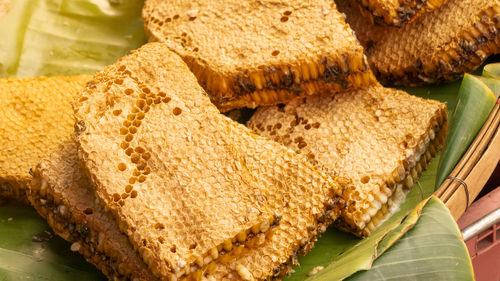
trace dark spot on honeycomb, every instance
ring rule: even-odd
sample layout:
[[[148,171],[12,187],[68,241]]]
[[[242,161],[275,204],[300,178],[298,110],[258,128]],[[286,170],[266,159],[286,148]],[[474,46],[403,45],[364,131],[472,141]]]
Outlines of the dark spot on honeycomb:
[[[155,229],[159,231],[163,230],[164,228],[165,230],[165,226],[161,223],[156,223],[154,226]]]
[[[161,100],[165,103],[167,103],[171,101],[171,98],[170,97],[166,97]]]
[[[298,148],[301,149],[307,146],[307,143],[305,142],[301,142],[298,144]]]
[[[113,115],[118,116],[122,113],[122,110],[114,110],[113,113]]]
[[[132,185],[128,185],[125,187],[125,191],[128,193],[130,193],[131,192],[133,188]]]
[[[127,148],[127,150],[125,152],[128,156],[132,156],[131,155],[133,151],[133,149],[131,148]]]
[[[118,69],[118,71],[123,72],[126,68],[126,66],[125,65],[121,65]]]
[[[126,169],[126,164],[122,163],[118,164],[118,169],[121,171],[125,171]]]
[[[292,13],[292,11],[285,11],[283,14],[283,15],[288,16],[290,16]]]
[[[138,194],[136,190],[132,190],[130,197],[132,198],[136,198]]]
[[[194,52],[198,52],[199,50],[198,46],[197,48],[196,46],[193,50]]]
[[[179,18],[179,15],[177,14],[173,16],[173,18],[174,20]]]
[[[144,148],[143,148],[139,146],[135,148],[135,152],[140,153],[144,153],[145,152]]]
[[[129,145],[129,143],[127,142],[122,142],[120,146],[121,146],[122,149],[127,149]]]
[[[133,126],[129,128],[130,133],[135,134],[137,132],[137,128],[134,126]]]
[[[141,99],[142,100],[137,100],[136,105],[138,108],[143,109],[145,107],[146,103],[145,101]]]
[[[311,129],[312,126],[309,124],[308,124],[303,127],[307,130]]]
[[[90,230],[88,226],[86,225],[82,225],[79,230],[80,234],[83,238],[87,237],[90,233]]]
[[[135,177],[131,177],[129,180],[130,185],[131,184],[135,184],[136,180],[136,178]]]
[[[86,208],[83,212],[84,214],[89,215],[93,214],[93,209],[90,208]]]
[[[280,21],[283,22],[287,22],[289,18],[287,17],[289,16],[285,16],[281,17]]]
[[[149,88],[145,87],[141,89],[143,93],[146,93],[147,94],[151,92]]]
[[[172,19],[171,18],[167,18],[166,21],[167,22],[171,22]]]
[[[119,85],[123,84],[124,80],[123,82],[123,79],[115,79],[114,83]]]
[[[175,245],[171,247],[170,250],[172,253],[176,253],[176,246]]]
[[[197,247],[197,243],[196,242],[192,244],[189,246],[189,249],[192,250],[196,248]]]
[[[279,50],[275,50],[272,52],[272,56],[276,56],[279,55],[280,51]]]
[[[116,202],[118,202],[121,198],[120,194],[116,193],[114,193],[113,196],[113,200]]]
[[[140,177],[139,175],[138,182],[140,183],[144,182],[146,179],[146,177],[142,175]]]
[[[135,153],[134,152],[131,156],[131,162],[135,164],[137,164],[139,162],[140,156],[139,154]]]
[[[125,199],[128,198],[129,194],[128,196],[128,193],[122,193],[121,197],[123,198],[121,199]]]
[[[317,129],[318,128],[320,127],[320,123],[316,122],[312,124],[312,127]]]
[[[143,170],[145,169],[147,164],[146,163],[141,161],[137,166],[138,169],[142,171]]]
[[[177,116],[178,114],[179,116],[182,112],[182,109],[178,108],[180,107],[175,107],[173,110],[173,114]]]
[[[361,178],[361,183],[366,184],[370,181],[370,177],[369,176],[365,176]]]
[[[132,141],[133,137],[133,135],[132,134],[128,134],[125,138],[126,141],[128,142]]]
[[[158,240],[161,244],[164,244],[165,241],[163,237],[159,237]]]

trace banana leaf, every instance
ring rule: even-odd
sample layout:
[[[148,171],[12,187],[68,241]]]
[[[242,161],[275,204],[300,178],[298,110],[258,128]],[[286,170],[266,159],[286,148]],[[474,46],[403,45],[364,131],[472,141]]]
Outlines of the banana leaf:
[[[84,74],[91,74],[112,63],[132,49],[139,48],[146,40],[141,15],[142,0],[133,0],[112,1],[104,0],[95,1],[87,0],[17,0],[10,2],[10,11],[0,18],[0,77],[11,76],[21,77]],[[122,2],[119,4],[111,4],[114,2]]]
[[[346,280],[368,280],[372,281],[379,280],[474,280],[473,272],[466,246],[463,241],[461,233],[449,211],[437,197],[432,197],[427,201],[423,201],[408,217],[412,222],[418,219],[418,223],[412,228],[375,262],[370,270],[358,272]]]
[[[483,71],[482,76],[496,79],[500,79],[500,63],[493,63],[486,65],[483,69]]]
[[[140,18],[140,7],[143,1],[127,0],[118,1],[98,0],[18,0],[13,2],[10,13],[0,18],[0,36],[4,39],[0,43],[0,76],[20,76],[65,75],[96,72],[131,50],[144,43],[145,37]],[[8,204],[0,207],[0,280],[105,280],[104,276],[86,262],[77,254],[70,251],[70,244],[45,232],[50,230],[46,223],[32,210],[22,206]],[[390,254],[400,238],[412,235],[411,230],[421,223],[417,222],[418,216],[412,212],[421,202],[433,193],[438,162],[436,158],[409,194],[405,202],[396,213],[366,239],[359,239],[352,235],[331,228],[320,238],[312,252],[300,259],[301,265],[294,268],[295,272],[285,280],[305,280],[311,268],[320,265],[327,267],[311,278],[327,278],[322,280],[337,280],[348,277],[361,270],[367,270],[377,264],[377,258]],[[460,85],[458,81],[449,85],[404,89],[413,94],[446,102],[449,109],[455,108],[456,94]],[[470,262],[465,268],[467,272],[459,272],[464,280],[471,276]],[[465,252],[457,253],[457,257],[468,260]],[[442,219],[446,225],[453,223],[444,215]],[[430,252],[424,252],[428,258],[434,254]],[[109,4],[112,2],[123,2],[120,4]]]
[[[474,139],[489,115],[496,102],[496,98],[493,92],[487,84],[490,84],[495,88],[500,86],[494,86],[500,84],[500,80],[492,79],[482,79],[472,75],[466,74],[463,79],[458,95],[458,102],[451,118],[451,123],[448,135],[438,169],[436,187],[439,187],[451,172]]]

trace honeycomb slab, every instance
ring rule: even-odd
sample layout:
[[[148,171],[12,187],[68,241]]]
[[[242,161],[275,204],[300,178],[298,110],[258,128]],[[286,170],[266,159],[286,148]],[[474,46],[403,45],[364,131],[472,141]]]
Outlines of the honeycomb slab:
[[[274,140],[306,156],[313,162],[329,170],[335,175],[345,178],[349,183],[343,194],[346,203],[341,218],[335,223],[341,228],[350,231],[359,236],[366,236],[403,202],[407,192],[417,180],[432,158],[442,146],[446,131],[446,109],[445,104],[412,96],[404,92],[377,85],[353,92],[340,93],[335,96],[322,95],[295,100],[286,105],[259,108],[246,125],[261,135]]]
[[[371,25],[368,19],[360,13],[358,8],[352,5],[351,0],[336,0],[339,10],[346,14],[348,22],[364,47],[371,68],[381,83],[385,85],[395,85],[412,86],[452,81],[462,77],[464,73],[471,72],[480,66],[488,56],[500,53],[500,0],[448,0],[440,7],[423,15],[400,28],[375,26]]]
[[[338,208],[342,185],[291,150],[257,135],[250,130],[219,113],[182,59],[161,43],[150,43],[95,75],[75,104],[77,123],[75,132],[79,157],[98,197],[116,218],[120,228],[156,277],[168,280],[203,277],[218,274],[226,279],[240,279],[247,273],[257,280],[263,280],[281,271],[282,264],[288,263],[294,255],[313,243],[316,238],[339,214]],[[240,253],[250,251],[252,259],[240,258]],[[264,250],[267,256],[259,255]],[[225,266],[228,262],[234,266]]]
[[[375,81],[363,55],[363,50],[333,1],[254,1],[202,0],[194,1],[170,0],[147,0],[143,12],[143,17],[150,40],[163,42],[184,59],[210,97],[213,103],[223,112],[234,108],[251,107],[281,103],[298,96],[304,96],[326,91],[336,92],[368,85]]]

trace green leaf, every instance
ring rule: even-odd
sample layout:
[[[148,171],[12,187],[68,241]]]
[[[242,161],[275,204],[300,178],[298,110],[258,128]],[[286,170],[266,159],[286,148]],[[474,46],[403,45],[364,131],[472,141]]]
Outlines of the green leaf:
[[[438,188],[451,172],[467,149],[472,142],[486,120],[496,101],[494,94],[488,86],[475,76],[466,74],[463,79],[458,95],[458,102],[452,116],[450,128],[440,161],[436,184]]]
[[[478,78],[480,80],[491,89],[495,98],[498,98],[500,94],[500,75],[498,79],[494,78],[484,77],[478,76],[475,78]]]
[[[141,17],[142,0],[123,0],[121,4],[112,4],[107,0],[18,0],[10,2],[12,6],[10,12],[0,18],[0,72],[0,76],[14,76],[23,77],[27,76],[89,74],[101,70],[104,66],[109,65],[128,52],[142,45],[146,40]]]
[[[474,276],[471,262],[460,232],[454,220],[448,210],[438,198],[432,197],[426,203],[422,210],[420,205],[406,220],[418,221],[415,226],[411,229],[378,259],[373,264],[372,268],[367,271],[361,271],[346,279],[359,281],[366,280],[420,280],[424,281],[431,280],[474,280]]]
[[[18,205],[5,205],[0,207],[0,280],[4,281],[25,280],[39,280],[58,281],[73,280],[77,281],[92,280],[106,280],[106,278],[91,265],[86,262],[81,255],[70,251],[70,245],[59,237],[54,235],[48,225],[33,209]],[[34,240],[43,242],[33,242]]]
[[[486,65],[483,69],[483,71],[482,76],[496,79],[500,79],[500,63],[493,63]]]

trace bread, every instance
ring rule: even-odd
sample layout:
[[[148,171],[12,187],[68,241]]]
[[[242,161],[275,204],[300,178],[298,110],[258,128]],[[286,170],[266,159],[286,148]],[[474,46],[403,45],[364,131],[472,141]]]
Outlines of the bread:
[[[400,26],[407,22],[411,21],[417,18],[421,15],[427,12],[436,9],[448,0],[431,0],[427,1],[417,0],[349,0],[352,2],[357,2],[361,9],[360,11],[365,18],[369,19],[372,24],[398,26]]]
[[[76,143],[69,139],[62,143],[51,156],[41,161],[34,171],[34,177],[27,191],[28,199],[42,217],[44,217],[57,235],[72,243],[72,250],[79,251],[87,261],[93,264],[111,280],[139,280],[143,281],[158,280],[150,271],[134,250],[126,236],[121,233],[113,216],[103,208],[97,199],[86,176],[82,172],[78,164]]]
[[[288,260],[299,247],[315,238],[337,215],[336,197],[341,194],[341,185],[287,148],[261,137],[219,113],[180,57],[169,51],[164,43],[150,43],[95,75],[75,104],[77,123],[75,132],[82,164],[94,187],[98,197],[117,219],[120,228],[128,237],[132,245],[155,275],[167,280],[212,273],[226,252],[238,254],[244,248],[258,247],[278,234],[285,237],[287,242],[274,245],[272,260],[264,259],[253,268],[248,268],[259,281],[271,276],[273,270]],[[301,202],[289,207],[286,202]]]
[[[213,103],[223,112],[234,108],[249,107],[253,108],[260,105],[271,105],[284,102],[294,97],[309,95],[329,90],[334,92],[366,86],[375,81],[363,55],[363,51],[343,17],[337,10],[334,2],[325,0],[313,1],[255,1],[199,0],[193,1],[171,0],[146,0],[143,12],[145,28],[150,40],[163,42],[184,59],[210,97]]]
[[[30,169],[35,167],[41,159],[49,155],[63,139],[67,139],[73,131],[74,120],[71,102],[91,76],[81,75],[82,76],[39,78],[0,78],[0,129],[0,197],[6,197],[26,201],[25,188],[31,177],[29,173]]]
[[[500,53],[500,0],[448,0],[439,8],[425,14],[400,28],[372,26],[366,18],[360,14],[358,8],[352,6],[349,0],[337,0],[337,4],[340,10],[347,15],[347,20],[365,49],[371,68],[381,83],[385,85],[397,85],[412,86],[452,81],[462,77],[464,73],[473,71],[482,64],[489,55]]]
[[[406,194],[416,181],[431,159],[442,146],[446,132],[446,104],[431,100],[426,100],[409,95],[404,92],[376,85],[365,89],[337,94],[333,98],[327,94],[295,100],[286,105],[259,108],[246,125],[261,135],[274,140],[306,156],[334,174],[347,179],[350,184],[345,190],[343,195],[346,205],[336,225],[359,236],[366,236],[403,202]]]

